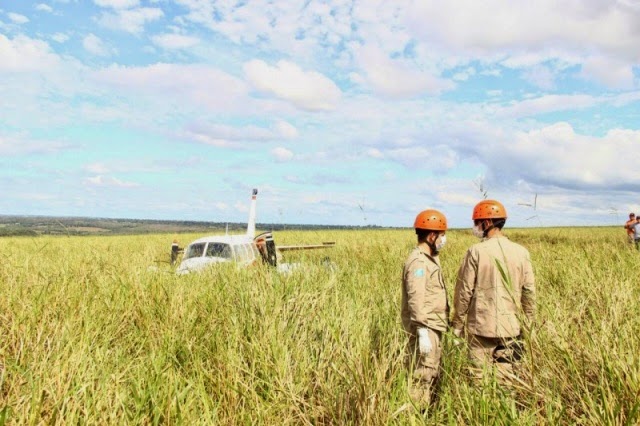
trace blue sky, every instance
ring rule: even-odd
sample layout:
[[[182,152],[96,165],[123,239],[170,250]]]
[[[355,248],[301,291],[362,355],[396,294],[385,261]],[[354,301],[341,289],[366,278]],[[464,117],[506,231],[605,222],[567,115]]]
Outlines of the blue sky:
[[[50,0],[38,2],[0,0],[0,214],[56,215],[215,221],[245,221],[251,188],[259,187],[258,222],[409,226],[420,209],[436,208],[446,213],[452,227],[469,227],[471,210],[482,195],[479,186],[506,205],[512,226],[609,225],[623,222],[630,211],[640,211],[640,26],[640,2],[633,0],[607,1],[443,1],[411,0],[383,1]]]

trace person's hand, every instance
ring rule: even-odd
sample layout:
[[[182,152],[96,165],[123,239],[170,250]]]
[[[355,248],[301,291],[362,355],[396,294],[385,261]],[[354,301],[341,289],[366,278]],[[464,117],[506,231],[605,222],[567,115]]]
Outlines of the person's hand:
[[[432,345],[427,328],[419,328],[417,329],[419,349],[420,354],[425,355],[429,354],[432,349]]]

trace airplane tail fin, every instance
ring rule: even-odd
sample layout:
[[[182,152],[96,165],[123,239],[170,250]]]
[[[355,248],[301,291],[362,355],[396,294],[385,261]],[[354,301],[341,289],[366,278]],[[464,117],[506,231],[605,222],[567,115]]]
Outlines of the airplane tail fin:
[[[256,201],[258,190],[254,188],[252,192],[252,195],[250,207],[249,218],[247,228],[247,236],[252,238],[255,236],[256,220]]]

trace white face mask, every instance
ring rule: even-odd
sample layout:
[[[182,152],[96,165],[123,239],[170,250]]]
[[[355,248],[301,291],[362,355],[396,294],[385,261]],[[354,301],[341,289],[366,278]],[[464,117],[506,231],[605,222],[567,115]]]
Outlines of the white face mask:
[[[476,237],[481,239],[484,238],[484,233],[481,227],[481,225],[474,225],[472,231],[473,235]]]
[[[442,235],[439,240],[440,241],[439,243],[437,239],[436,241],[436,245],[435,246],[437,251],[441,251],[442,249],[446,244],[446,235]]]

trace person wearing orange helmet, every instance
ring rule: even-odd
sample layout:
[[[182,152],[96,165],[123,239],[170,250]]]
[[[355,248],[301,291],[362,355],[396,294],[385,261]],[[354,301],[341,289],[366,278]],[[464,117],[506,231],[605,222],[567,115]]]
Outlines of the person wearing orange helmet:
[[[529,253],[526,248],[509,240],[501,231],[507,220],[506,208],[499,202],[494,200],[483,200],[475,206],[472,216],[474,224],[473,233],[482,240],[467,251],[457,276],[454,297],[454,313],[452,324],[455,335],[466,339],[476,378],[481,377],[480,371],[489,366],[496,366],[501,377],[510,377],[513,373],[513,365],[522,357],[523,347],[520,337],[523,327],[522,321],[532,322],[535,314],[535,290],[534,275]]]
[[[629,215],[629,219],[625,224],[624,228],[626,229],[629,243],[633,245],[635,239],[634,234],[634,227],[637,221],[634,213],[630,213]]]
[[[635,244],[636,249],[640,251],[640,216],[638,216],[637,218],[636,216],[636,221],[630,228],[632,229],[633,233],[632,235],[634,244]]]
[[[445,285],[438,255],[446,242],[447,221],[445,216],[437,210],[430,209],[419,212],[413,225],[417,236],[417,245],[411,252],[404,265],[402,283],[402,302],[401,315],[403,327],[408,336],[407,357],[407,366],[412,375],[411,383],[409,392],[413,401],[421,405],[428,404],[431,399],[431,391],[438,377],[442,352],[441,337],[448,327],[449,307]]]

